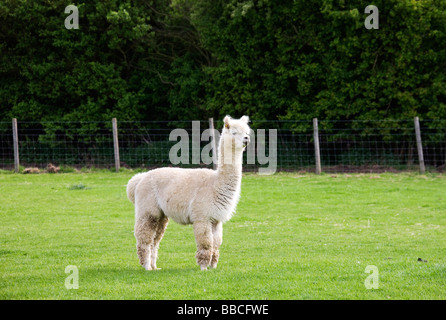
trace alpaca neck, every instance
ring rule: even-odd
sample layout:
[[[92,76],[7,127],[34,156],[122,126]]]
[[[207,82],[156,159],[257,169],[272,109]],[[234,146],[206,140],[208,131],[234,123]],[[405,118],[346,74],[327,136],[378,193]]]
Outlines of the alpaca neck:
[[[242,172],[242,162],[243,150],[236,150],[234,146],[231,142],[230,137],[222,135],[219,145],[219,149],[217,173],[219,177],[219,181],[225,184],[229,184],[234,186],[238,185],[241,180]],[[229,143],[225,143],[225,138],[229,140]]]

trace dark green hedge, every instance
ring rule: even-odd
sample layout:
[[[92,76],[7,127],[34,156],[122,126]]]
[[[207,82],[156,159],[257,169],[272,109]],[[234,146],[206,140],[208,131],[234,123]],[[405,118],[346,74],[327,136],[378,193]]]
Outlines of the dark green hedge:
[[[247,114],[256,119],[295,119],[307,120],[316,117],[327,120],[352,119],[410,119],[417,114],[422,119],[446,119],[446,0],[378,0],[368,3],[363,1],[316,0],[280,1],[189,0],[81,1],[75,3],[79,10],[79,29],[67,30],[64,25],[66,1],[27,1],[5,0],[0,3],[0,119],[9,121],[13,117],[26,121],[109,121],[113,116],[122,121],[149,120],[187,120]],[[379,30],[369,30],[364,27],[365,7],[370,3],[379,8]]]

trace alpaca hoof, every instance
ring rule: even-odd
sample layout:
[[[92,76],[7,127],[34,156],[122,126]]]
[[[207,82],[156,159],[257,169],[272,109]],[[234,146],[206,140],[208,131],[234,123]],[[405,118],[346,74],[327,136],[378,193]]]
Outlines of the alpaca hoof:
[[[208,270],[206,266],[200,266],[202,272],[203,271],[207,271]]]
[[[144,269],[147,271],[151,271],[152,269],[152,267],[150,265],[146,264],[147,265],[143,265]]]

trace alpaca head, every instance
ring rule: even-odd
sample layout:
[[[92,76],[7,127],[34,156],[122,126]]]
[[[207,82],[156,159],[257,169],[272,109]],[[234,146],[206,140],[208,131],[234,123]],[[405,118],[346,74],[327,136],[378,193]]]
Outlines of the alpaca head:
[[[246,147],[250,141],[250,128],[248,124],[249,120],[249,116],[243,116],[239,119],[234,119],[227,115],[223,120],[224,122],[224,126],[222,132],[222,136],[225,140],[227,139],[231,139],[232,145],[235,149],[235,150],[239,150],[244,151]]]

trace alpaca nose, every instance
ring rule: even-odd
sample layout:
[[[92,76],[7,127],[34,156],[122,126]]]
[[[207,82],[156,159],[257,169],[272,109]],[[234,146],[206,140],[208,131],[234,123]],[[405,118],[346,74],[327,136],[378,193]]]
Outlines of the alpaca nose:
[[[246,135],[243,139],[243,143],[247,144],[246,145],[250,143],[250,138],[247,136]]]

